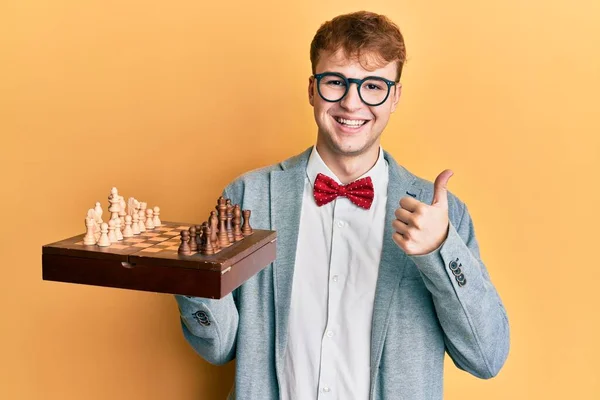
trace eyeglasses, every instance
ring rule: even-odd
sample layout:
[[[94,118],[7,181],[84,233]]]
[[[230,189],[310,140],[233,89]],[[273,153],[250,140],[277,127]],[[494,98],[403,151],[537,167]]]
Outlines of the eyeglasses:
[[[321,98],[328,102],[337,102],[344,98],[348,92],[351,83],[356,83],[359,96],[364,103],[369,106],[378,106],[384,103],[389,96],[391,87],[396,85],[396,82],[380,77],[374,76],[370,76],[363,79],[347,78],[343,74],[332,72],[324,72],[326,73],[315,74],[314,77],[316,79],[318,92]]]

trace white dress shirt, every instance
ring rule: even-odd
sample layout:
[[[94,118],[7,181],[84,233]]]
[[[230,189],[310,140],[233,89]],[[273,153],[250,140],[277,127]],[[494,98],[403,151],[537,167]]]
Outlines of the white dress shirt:
[[[281,384],[281,400],[330,400],[368,399],[370,382],[370,351],[373,305],[382,247],[388,182],[388,166],[380,147],[378,161],[370,170],[359,178],[371,176],[374,187],[374,200],[370,209],[366,210],[355,205],[344,196],[318,208],[313,196],[313,184],[318,173],[322,173],[341,183],[322,160],[314,146],[308,162],[303,196],[289,317],[289,333],[284,364],[284,378]]]

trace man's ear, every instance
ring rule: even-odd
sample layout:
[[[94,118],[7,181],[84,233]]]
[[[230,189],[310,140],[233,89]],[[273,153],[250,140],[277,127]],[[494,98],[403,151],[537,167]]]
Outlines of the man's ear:
[[[396,109],[401,95],[402,88],[402,84],[401,83],[397,83],[395,86],[393,94],[393,100],[391,110],[392,114]]]
[[[309,99],[309,103],[312,105],[310,106],[314,106],[314,83],[315,81],[313,76],[310,76],[309,79],[308,91]]]

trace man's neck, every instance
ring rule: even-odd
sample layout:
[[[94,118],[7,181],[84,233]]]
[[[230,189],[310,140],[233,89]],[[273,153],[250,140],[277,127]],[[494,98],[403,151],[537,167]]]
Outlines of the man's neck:
[[[329,152],[327,149],[317,143],[316,147],[319,154],[323,161],[327,166],[336,176],[342,184],[346,184],[355,180],[371,169],[377,162],[379,155],[379,146],[374,146],[363,154],[352,156],[345,156]]]

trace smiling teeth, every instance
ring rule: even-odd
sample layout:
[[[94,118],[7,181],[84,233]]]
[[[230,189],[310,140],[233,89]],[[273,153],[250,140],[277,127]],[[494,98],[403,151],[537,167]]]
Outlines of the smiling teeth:
[[[356,127],[361,126],[367,121],[363,120],[349,120],[337,117],[336,120],[340,123],[351,126]]]

